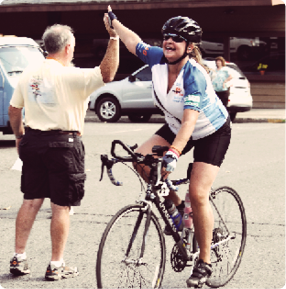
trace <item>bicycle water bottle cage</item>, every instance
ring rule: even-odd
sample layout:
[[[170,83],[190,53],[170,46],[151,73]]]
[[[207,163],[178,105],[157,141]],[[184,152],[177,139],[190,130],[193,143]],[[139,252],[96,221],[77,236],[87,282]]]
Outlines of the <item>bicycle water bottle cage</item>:
[[[152,152],[153,153],[159,156],[160,157],[162,157],[164,152],[168,151],[169,149],[169,147],[167,146],[163,146],[155,145],[154,147],[153,145]]]

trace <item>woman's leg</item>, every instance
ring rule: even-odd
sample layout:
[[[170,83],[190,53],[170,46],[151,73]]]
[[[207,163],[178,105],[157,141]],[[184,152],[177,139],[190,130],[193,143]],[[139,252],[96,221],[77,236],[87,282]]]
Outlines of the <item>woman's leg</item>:
[[[152,153],[152,150],[153,146],[157,145],[164,146],[170,146],[170,143],[160,136],[155,134],[149,139],[142,144],[142,145],[137,148],[136,152],[145,155]],[[134,166],[138,172],[143,178],[147,182],[148,178],[150,172],[150,168],[146,166],[142,165],[134,164]],[[176,206],[180,205],[181,204],[181,200],[179,196],[174,191],[170,191],[169,196],[165,197],[167,199],[171,199]]]
[[[210,247],[212,239],[213,223],[214,222],[212,210],[210,206],[209,199],[209,194],[213,183],[216,177],[220,167],[209,164],[201,162],[195,162],[191,171],[190,186],[189,190],[190,194],[191,205],[193,210],[193,217],[195,229],[195,233],[198,244],[200,248],[200,254],[199,259],[201,259],[206,263],[210,264]]]

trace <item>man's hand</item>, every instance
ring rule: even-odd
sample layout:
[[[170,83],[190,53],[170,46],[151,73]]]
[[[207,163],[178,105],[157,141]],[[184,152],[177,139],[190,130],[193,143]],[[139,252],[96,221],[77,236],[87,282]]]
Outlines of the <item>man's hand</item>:
[[[111,37],[117,37],[118,35],[114,29],[112,28],[111,27],[109,20],[109,18],[108,13],[105,13],[104,15],[104,19],[103,19],[106,29],[110,36]],[[108,12],[112,12],[110,5],[108,7]]]

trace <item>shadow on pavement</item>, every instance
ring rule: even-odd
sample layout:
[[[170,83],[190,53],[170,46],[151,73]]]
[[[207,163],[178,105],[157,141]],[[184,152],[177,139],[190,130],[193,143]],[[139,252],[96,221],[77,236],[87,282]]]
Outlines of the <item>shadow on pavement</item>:
[[[6,148],[15,147],[15,140],[0,140],[0,148]]]

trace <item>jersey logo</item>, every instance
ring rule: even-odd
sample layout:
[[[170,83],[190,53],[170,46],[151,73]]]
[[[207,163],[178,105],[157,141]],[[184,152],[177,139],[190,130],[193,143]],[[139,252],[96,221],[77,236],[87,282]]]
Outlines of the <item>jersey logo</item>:
[[[184,104],[186,106],[200,107],[200,96],[198,95],[189,95],[185,97]]]
[[[178,87],[176,86],[175,90],[173,90],[174,93],[179,94],[181,91],[180,87]]]
[[[149,50],[149,47],[147,46],[146,45],[143,51],[143,55],[147,56],[147,50]]]

